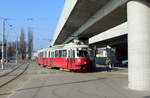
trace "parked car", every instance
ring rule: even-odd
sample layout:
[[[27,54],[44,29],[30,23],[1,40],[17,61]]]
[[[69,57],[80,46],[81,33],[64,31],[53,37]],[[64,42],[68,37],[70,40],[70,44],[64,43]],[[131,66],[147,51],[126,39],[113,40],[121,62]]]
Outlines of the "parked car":
[[[14,57],[10,57],[9,59],[8,57],[8,62],[15,62],[16,58]]]
[[[122,64],[123,67],[127,67],[128,65],[128,60],[122,60],[121,64]]]

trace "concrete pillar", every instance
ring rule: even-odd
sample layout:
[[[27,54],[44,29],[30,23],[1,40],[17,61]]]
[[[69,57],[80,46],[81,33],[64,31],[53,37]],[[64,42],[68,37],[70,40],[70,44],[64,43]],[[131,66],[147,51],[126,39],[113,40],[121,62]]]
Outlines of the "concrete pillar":
[[[128,23],[129,32],[128,35],[128,54],[129,60],[128,58],[129,66],[129,74],[128,78],[129,84],[128,83],[129,88],[139,90],[150,90],[150,4],[148,3],[144,0],[131,0],[133,1],[129,1],[127,5]]]

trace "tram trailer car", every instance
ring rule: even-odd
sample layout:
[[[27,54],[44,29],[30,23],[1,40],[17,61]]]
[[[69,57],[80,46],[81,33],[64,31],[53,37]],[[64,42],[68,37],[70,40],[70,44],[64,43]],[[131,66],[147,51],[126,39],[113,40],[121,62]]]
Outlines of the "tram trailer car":
[[[84,70],[91,71],[92,69],[92,64],[88,54],[88,49],[89,49],[88,45],[80,45],[73,43],[69,43],[71,44],[60,45],[54,46],[44,49],[38,51],[38,56],[37,60],[36,60],[38,64],[43,66],[46,67],[46,66],[49,67],[53,68],[53,67],[57,68],[61,68],[66,69],[77,71],[78,70],[82,71]]]
[[[38,59],[37,57],[36,62],[40,65],[44,67],[46,67],[46,63],[45,65],[46,61],[46,53],[47,49],[41,49],[43,50],[39,50],[38,53]]]

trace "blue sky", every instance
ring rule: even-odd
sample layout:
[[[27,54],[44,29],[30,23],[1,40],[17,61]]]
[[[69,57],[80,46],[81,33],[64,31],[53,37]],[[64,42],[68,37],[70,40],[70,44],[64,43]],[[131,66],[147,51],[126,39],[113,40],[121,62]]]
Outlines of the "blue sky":
[[[51,39],[56,28],[57,23],[64,5],[64,0],[1,0],[0,7],[0,17],[3,17],[8,18],[8,23],[7,25],[6,23],[6,27],[8,34],[8,39],[9,41],[13,41],[16,40],[16,33],[19,35],[21,27],[22,28],[24,28],[27,35],[27,28],[30,27],[31,27],[34,33],[34,49],[36,50],[38,49],[47,47],[49,43],[50,38]],[[0,19],[0,38],[1,40],[2,24],[2,19]],[[13,29],[15,30],[10,30],[8,26],[8,25],[9,24],[13,25]],[[32,18],[33,19],[29,21],[28,18]],[[15,33],[13,32],[17,32]]]

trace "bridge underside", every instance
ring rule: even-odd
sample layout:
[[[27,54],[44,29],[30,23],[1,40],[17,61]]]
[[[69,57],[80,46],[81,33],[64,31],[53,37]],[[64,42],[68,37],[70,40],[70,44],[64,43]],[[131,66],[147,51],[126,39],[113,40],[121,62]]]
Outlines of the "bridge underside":
[[[123,35],[113,38],[101,41],[97,42],[93,44],[90,44],[91,47],[97,46],[97,48],[102,48],[108,46],[106,45],[113,46],[114,46],[118,44],[127,44],[127,34]]]
[[[106,6],[110,4],[108,3],[114,3],[114,7],[116,2],[116,0],[82,0],[78,0],[66,23],[56,39],[54,44],[58,44],[67,43],[70,41],[75,37],[82,39],[87,39],[106,30],[122,23],[126,21],[127,21],[127,16],[126,3],[124,3],[118,7],[114,9],[111,13],[108,13],[110,9],[113,7],[107,8]],[[100,16],[103,14],[104,14],[107,13],[106,16]],[[106,10],[103,11],[104,7]],[[101,17],[101,19],[98,18]],[[92,25],[87,25],[90,24]],[[97,15],[98,13],[99,15]],[[113,1],[115,2],[112,2]]]

